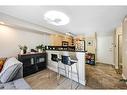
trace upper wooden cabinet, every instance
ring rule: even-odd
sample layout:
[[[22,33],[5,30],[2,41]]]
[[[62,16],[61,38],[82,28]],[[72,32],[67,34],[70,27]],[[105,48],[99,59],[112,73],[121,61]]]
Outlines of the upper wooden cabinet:
[[[51,45],[54,46],[61,46],[62,44],[62,36],[57,34],[52,34],[51,36],[50,34],[51,40]]]
[[[67,43],[69,44],[67,45],[72,46],[73,42],[73,37],[69,36],[65,36],[67,35],[63,36],[62,42],[63,41],[69,42]]]
[[[68,45],[71,46],[73,45],[73,37],[65,35],[56,34],[52,34],[51,36],[50,34],[51,40],[51,45],[54,46],[62,46],[62,41],[64,41],[68,42]]]

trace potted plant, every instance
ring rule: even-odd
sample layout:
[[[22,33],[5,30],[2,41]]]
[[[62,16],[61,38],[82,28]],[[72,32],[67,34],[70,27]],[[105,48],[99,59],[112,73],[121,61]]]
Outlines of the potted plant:
[[[24,45],[24,46],[19,45],[20,50],[21,50],[20,54],[25,54],[27,51],[27,46]]]
[[[38,52],[42,52],[45,48],[43,45],[43,44],[36,46],[36,48]]]

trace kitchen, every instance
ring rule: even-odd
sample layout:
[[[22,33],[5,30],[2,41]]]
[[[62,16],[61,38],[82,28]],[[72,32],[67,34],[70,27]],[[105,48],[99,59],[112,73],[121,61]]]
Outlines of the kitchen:
[[[86,53],[84,52],[88,52],[85,49],[87,45],[85,45],[85,36],[80,35],[76,36],[75,36],[70,33],[66,33],[65,35],[57,34],[55,34],[51,35],[51,46],[47,46],[46,49],[46,51],[48,55],[48,68],[56,72],[58,72],[57,65],[58,67],[58,62],[53,60],[52,59],[53,56],[57,55],[58,58],[60,58],[62,54],[66,53],[67,56],[67,53],[70,57],[70,53],[74,56],[76,56],[77,60],[78,70],[79,78],[79,82],[76,74],[76,65],[73,65],[72,68],[72,78],[71,77],[70,71],[70,67],[68,67],[69,73],[66,73],[70,76],[66,76],[63,70],[60,71],[60,75],[61,74],[74,80],[84,85],[85,85],[85,62],[86,64],[85,59]],[[62,65],[59,66],[63,69],[64,69],[64,66]]]

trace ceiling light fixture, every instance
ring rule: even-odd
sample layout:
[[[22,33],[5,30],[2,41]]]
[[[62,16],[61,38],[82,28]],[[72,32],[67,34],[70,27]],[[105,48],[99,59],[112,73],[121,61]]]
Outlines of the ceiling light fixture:
[[[48,12],[44,14],[44,19],[49,23],[57,26],[64,25],[68,24],[70,20],[68,16],[62,12],[56,11],[48,11]]]

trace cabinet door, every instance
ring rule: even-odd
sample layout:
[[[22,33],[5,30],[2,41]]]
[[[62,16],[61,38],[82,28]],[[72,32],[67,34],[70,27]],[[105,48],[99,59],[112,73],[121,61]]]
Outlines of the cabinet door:
[[[62,44],[62,37],[59,35],[51,35],[51,44],[54,46],[61,46]]]
[[[37,69],[35,64],[28,67],[24,67],[23,65],[23,75],[24,77],[32,74],[38,71],[37,70]]]
[[[38,71],[45,69],[47,65],[47,61],[46,54],[42,54],[44,55],[40,55],[36,56],[36,62],[35,62],[38,68]]]
[[[26,55],[19,55],[18,58],[18,60],[22,62],[24,67],[28,67],[34,64],[35,62],[34,57]]]

